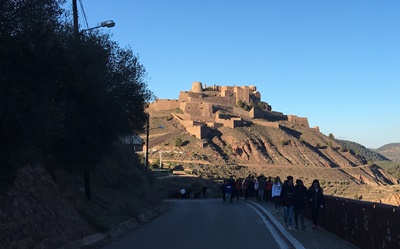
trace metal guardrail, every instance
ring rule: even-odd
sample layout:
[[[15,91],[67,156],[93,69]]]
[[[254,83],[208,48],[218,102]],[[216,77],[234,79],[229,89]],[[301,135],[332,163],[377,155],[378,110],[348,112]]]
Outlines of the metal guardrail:
[[[349,199],[331,196],[325,196],[325,207],[320,211],[319,218],[319,224],[326,229],[346,240],[363,249],[400,249],[400,207],[377,203]],[[310,219],[311,215],[309,210],[306,214]]]

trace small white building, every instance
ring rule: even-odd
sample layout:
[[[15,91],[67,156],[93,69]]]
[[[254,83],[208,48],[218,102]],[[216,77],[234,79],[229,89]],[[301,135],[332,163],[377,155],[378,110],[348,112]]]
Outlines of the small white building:
[[[137,135],[131,135],[129,136],[121,137],[120,139],[122,143],[127,144],[132,146],[135,152],[142,151],[143,151],[143,147],[145,143],[141,137]]]

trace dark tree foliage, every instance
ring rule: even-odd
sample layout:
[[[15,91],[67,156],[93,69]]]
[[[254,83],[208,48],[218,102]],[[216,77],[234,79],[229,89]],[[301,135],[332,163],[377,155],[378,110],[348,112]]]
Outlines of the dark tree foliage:
[[[381,168],[382,168],[390,174],[399,179],[400,179],[400,162],[381,161],[380,161],[373,163]]]
[[[60,2],[47,0],[39,1],[18,1],[2,0],[0,4],[0,135],[1,139],[0,148],[0,174],[12,175],[18,166],[25,163],[39,160],[42,154],[41,150],[52,136],[56,133],[60,123],[58,106],[54,103],[49,95],[60,79],[57,68],[59,66],[57,57],[55,53],[60,45],[57,36],[61,26],[58,18],[63,11],[58,7]]]
[[[379,161],[390,161],[390,160],[380,154],[369,149],[357,143],[350,141],[344,140],[340,140],[336,139],[335,141],[337,141],[340,145],[341,143],[342,148],[345,148],[345,150],[351,151],[360,156],[364,158],[368,161],[374,162]]]
[[[0,173],[15,171],[20,166],[27,163],[43,162],[47,159],[62,160],[68,165],[91,169],[107,151],[109,145],[119,137],[141,129],[146,119],[144,111],[145,103],[152,99],[152,93],[148,90],[145,82],[146,72],[131,49],[123,49],[107,35],[96,32],[80,32],[79,37],[74,36],[71,21],[64,21],[64,11],[61,7],[65,0],[1,0],[0,6]]]

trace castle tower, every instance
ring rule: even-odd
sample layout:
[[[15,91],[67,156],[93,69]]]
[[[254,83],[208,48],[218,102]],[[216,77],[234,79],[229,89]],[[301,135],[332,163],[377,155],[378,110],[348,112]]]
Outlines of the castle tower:
[[[200,82],[194,82],[192,83],[192,87],[191,91],[195,93],[202,93],[203,91],[202,83]]]

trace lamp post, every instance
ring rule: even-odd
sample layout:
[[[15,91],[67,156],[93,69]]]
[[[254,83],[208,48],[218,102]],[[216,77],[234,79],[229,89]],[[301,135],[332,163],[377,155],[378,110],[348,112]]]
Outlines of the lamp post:
[[[90,28],[83,30],[81,31],[85,32],[83,31],[88,31],[99,28],[104,27],[110,28],[115,26],[115,22],[112,20],[106,20],[108,21],[104,21],[100,23],[100,25]]]
[[[149,115],[147,116],[146,125],[146,149],[145,160],[145,164],[146,168],[149,168],[148,152],[149,142]]]
[[[77,6],[77,2],[76,0],[72,0],[73,16],[74,32],[75,38],[78,38],[79,33],[78,14]],[[115,22],[112,20],[108,20],[100,23],[100,25],[90,28],[81,31],[86,31],[95,29],[99,28],[104,27],[110,28],[115,26]]]
[[[74,48],[79,54],[79,30],[78,17],[77,2],[76,0],[72,0],[73,15],[74,39]],[[88,200],[91,200],[90,176],[90,173],[86,166],[84,169],[84,179],[85,195]],[[111,20],[102,22],[99,26],[98,26],[88,29],[87,30],[89,30],[102,27],[106,27],[110,28],[115,26],[115,23]]]

